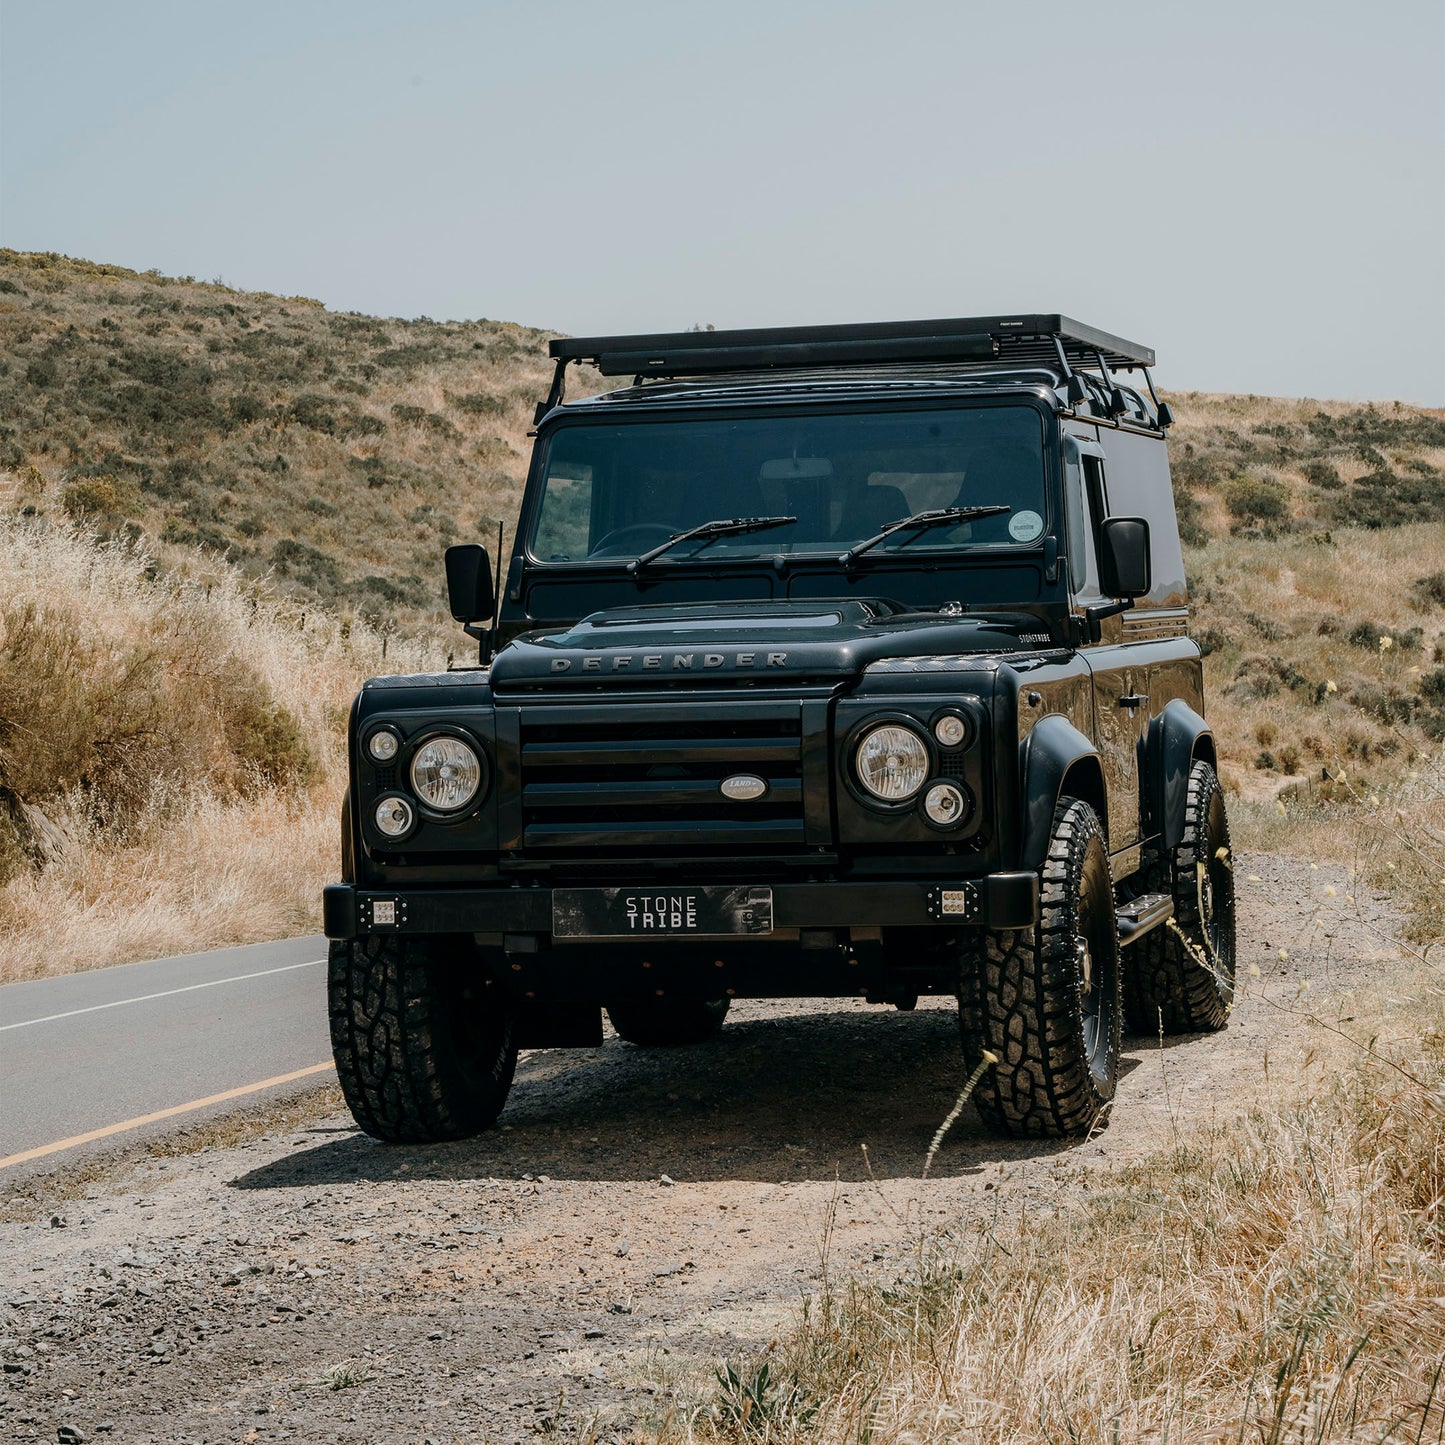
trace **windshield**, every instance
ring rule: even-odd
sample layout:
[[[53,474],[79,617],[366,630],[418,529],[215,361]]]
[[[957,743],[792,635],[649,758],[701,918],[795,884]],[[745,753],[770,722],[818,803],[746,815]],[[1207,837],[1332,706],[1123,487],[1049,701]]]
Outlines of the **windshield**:
[[[797,518],[766,529],[679,542],[656,566],[700,558],[841,552],[875,535],[888,523],[931,509],[1003,505],[1006,513],[924,531],[902,529],[870,549],[868,556],[969,547],[1025,547],[1035,544],[1045,529],[1043,419],[1034,408],[1018,405],[833,414],[577,423],[558,428],[547,441],[540,496],[530,540],[531,555],[541,562],[629,559],[649,551],[676,534],[718,518]]]

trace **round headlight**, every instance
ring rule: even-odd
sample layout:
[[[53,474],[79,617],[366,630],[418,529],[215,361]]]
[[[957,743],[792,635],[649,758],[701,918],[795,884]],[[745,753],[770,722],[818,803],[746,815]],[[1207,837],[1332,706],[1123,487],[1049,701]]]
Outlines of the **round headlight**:
[[[857,775],[864,788],[875,797],[886,802],[899,802],[914,796],[924,784],[928,770],[928,752],[921,738],[909,728],[898,725],[883,725],[867,733],[858,745],[856,756]]]
[[[388,763],[396,758],[400,745],[400,739],[394,731],[384,728],[373,733],[367,743],[367,750],[371,758],[378,763]]]
[[[938,719],[933,728],[934,736],[941,745],[947,747],[956,747],[964,741],[967,735],[967,725],[961,717],[949,714]]]
[[[390,795],[379,800],[376,805],[374,817],[377,830],[389,838],[399,838],[410,831],[415,821],[415,809],[405,797]]]
[[[966,801],[960,789],[951,783],[939,783],[929,788],[924,800],[924,811],[930,822],[940,827],[950,827],[962,821],[967,811]]]
[[[413,789],[424,804],[441,812],[455,811],[466,806],[477,795],[482,775],[481,761],[475,750],[461,739],[450,736],[437,736],[427,741],[414,753],[410,766],[410,777]]]

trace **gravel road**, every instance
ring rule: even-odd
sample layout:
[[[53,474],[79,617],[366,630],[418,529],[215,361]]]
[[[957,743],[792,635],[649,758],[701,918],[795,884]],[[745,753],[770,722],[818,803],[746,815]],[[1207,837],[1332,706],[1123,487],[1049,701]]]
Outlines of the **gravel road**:
[[[421,1149],[386,1148],[358,1133],[346,1115],[318,1116],[291,1130],[168,1160],[132,1156],[81,1198],[38,1206],[0,1229],[0,1438],[136,1441],[526,1441],[541,1432],[616,1438],[662,1416],[722,1359],[764,1347],[821,1279],[826,1226],[830,1269],[891,1274],[917,1229],[1023,1209],[1051,1210],[1083,1183],[1087,1168],[1145,1153],[1192,1120],[1236,1114],[1278,1078],[1313,1027],[1292,1007],[1306,978],[1312,1007],[1369,987],[1395,962],[1388,902],[1357,894],[1342,870],[1271,856],[1241,860],[1241,973],[1255,965],[1228,1029],[1218,1036],[1126,1042],[1125,1074],[1109,1129],[1084,1144],[998,1142],[966,1110],[925,1181],[919,1177],[929,1140],[961,1086],[953,1009],[939,1000],[908,1015],[845,1001],[740,1004],[717,1042],[675,1051],[640,1051],[610,1036],[601,1049],[525,1056],[501,1129],[468,1143]]]

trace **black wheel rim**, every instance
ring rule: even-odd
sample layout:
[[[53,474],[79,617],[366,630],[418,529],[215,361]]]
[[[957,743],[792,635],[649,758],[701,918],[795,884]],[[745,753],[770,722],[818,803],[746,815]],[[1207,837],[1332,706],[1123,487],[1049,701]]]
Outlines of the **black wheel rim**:
[[[1082,1041],[1091,1075],[1101,1084],[1108,1081],[1111,1071],[1114,990],[1111,986],[1116,957],[1116,924],[1101,857],[1089,856],[1081,880],[1075,953],[1078,976]]]
[[[1204,833],[1203,877],[1199,879],[1200,928],[1207,945],[1210,966],[1215,986],[1222,999],[1227,1002],[1232,998],[1234,987],[1234,896],[1233,861],[1222,794],[1215,792],[1210,800]]]

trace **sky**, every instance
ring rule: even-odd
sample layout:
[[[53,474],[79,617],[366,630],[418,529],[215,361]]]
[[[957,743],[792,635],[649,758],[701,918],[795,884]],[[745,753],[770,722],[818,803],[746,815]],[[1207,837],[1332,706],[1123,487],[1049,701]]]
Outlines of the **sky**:
[[[391,316],[502,319],[577,334],[1059,311],[1157,349],[1165,388],[1445,404],[1445,5],[1436,0],[1133,4],[948,0],[613,0],[609,3],[322,0],[0,0],[0,244],[319,299],[331,307]]]

